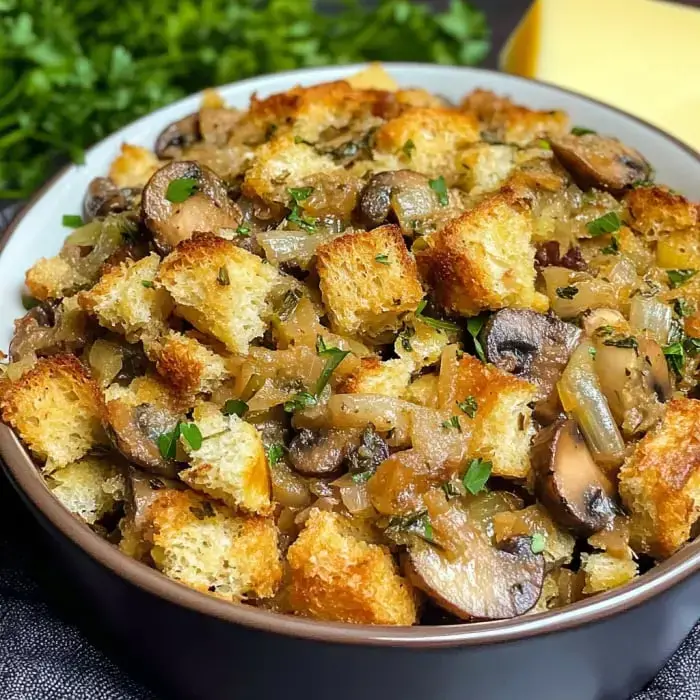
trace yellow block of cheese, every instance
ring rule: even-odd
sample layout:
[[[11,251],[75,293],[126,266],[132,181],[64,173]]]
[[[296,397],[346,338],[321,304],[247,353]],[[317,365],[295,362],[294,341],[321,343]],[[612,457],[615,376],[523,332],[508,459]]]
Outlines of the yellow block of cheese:
[[[700,151],[700,9],[658,0],[536,0],[507,43],[500,56],[500,67],[506,72],[547,81],[605,102],[646,120]]]

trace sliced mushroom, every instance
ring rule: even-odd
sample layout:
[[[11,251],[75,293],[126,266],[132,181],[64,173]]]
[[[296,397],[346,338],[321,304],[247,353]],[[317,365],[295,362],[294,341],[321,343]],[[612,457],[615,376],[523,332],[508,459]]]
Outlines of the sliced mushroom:
[[[294,469],[301,474],[311,476],[320,476],[329,475],[339,471],[351,450],[359,444],[359,430],[329,430],[314,431],[302,428],[290,443],[288,453],[289,460]]]
[[[390,455],[389,447],[387,443],[376,431],[374,425],[370,424],[361,432],[359,445],[355,446],[348,455],[346,461],[349,473],[353,475],[357,475],[361,474],[367,477],[374,474],[381,463],[387,459]]]
[[[125,211],[135,208],[141,191],[141,188],[119,188],[107,177],[97,177],[92,180],[88,186],[83,203],[83,211],[85,222],[90,221],[95,218]]]
[[[133,523],[138,531],[142,528],[146,512],[158,492],[163,489],[185,489],[184,484],[179,481],[152,475],[131,467],[128,473],[128,488],[127,507],[128,515],[133,518]]]
[[[167,126],[159,135],[156,141],[155,148],[155,152],[159,159],[170,159],[180,157],[184,149],[200,140],[200,136],[199,113],[193,113]]]
[[[180,161],[170,163],[159,170],[153,175],[143,190],[141,205],[141,215],[146,226],[152,232],[156,246],[164,253],[170,252],[179,242],[192,237],[195,232],[209,232],[218,235],[225,229],[237,229],[241,219],[240,211],[236,204],[229,199],[226,186],[218,176],[207,167],[193,161]],[[173,181],[191,178],[196,181],[196,188],[190,196],[180,202],[170,202],[167,196],[169,186]]]
[[[660,402],[665,403],[671,399],[673,391],[669,369],[663,350],[657,341],[647,338],[642,338],[638,340],[639,348],[639,354],[645,367],[644,372],[647,385],[656,395]]]
[[[581,336],[581,330],[572,324],[562,321],[552,314],[544,315],[530,310],[502,309],[490,318],[483,331],[483,343],[487,360],[502,369],[533,383],[538,386],[538,401],[535,411],[536,418],[543,423],[551,422],[559,414],[559,402],[556,390],[556,384]]]
[[[556,156],[565,168],[572,174],[578,185],[585,189],[597,186],[616,194],[637,182],[649,179],[651,169],[649,164],[639,152],[621,143],[615,139],[594,134],[577,135],[570,134],[549,140]]]
[[[411,222],[423,220],[437,209],[438,203],[436,194],[429,185],[429,180],[425,175],[409,170],[380,172],[370,179],[361,194],[359,202],[359,210],[363,223],[373,228],[389,221],[396,221],[406,231],[412,231]]]
[[[158,475],[173,477],[177,475],[178,467],[175,461],[164,458],[158,446],[158,437],[174,429],[180,417],[166,408],[148,404],[133,406],[122,400],[117,399],[109,402],[106,407],[106,430],[114,445],[130,462]]]
[[[536,476],[536,490],[538,497],[557,523],[584,537],[611,526],[618,510],[615,499],[615,486],[596,464],[575,421],[562,418],[538,433],[531,449],[531,459]]]
[[[541,593],[544,574],[544,560],[541,554],[533,554],[530,537],[515,537],[505,541],[498,547],[494,546],[486,533],[471,521],[461,506],[453,504],[443,513],[431,518],[433,532],[459,539],[460,554],[451,557],[438,547],[418,537],[409,549],[409,575],[416,586],[424,591],[440,606],[464,620],[478,619],[485,620],[507,619],[524,614],[535,605]]]

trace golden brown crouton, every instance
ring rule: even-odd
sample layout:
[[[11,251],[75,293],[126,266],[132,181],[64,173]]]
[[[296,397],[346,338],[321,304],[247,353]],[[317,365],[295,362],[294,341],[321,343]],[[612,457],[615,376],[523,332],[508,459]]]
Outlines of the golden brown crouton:
[[[418,317],[413,317],[397,337],[394,345],[394,349],[398,356],[412,365],[412,371],[416,371],[439,361],[443,349],[455,338],[455,333],[434,327],[424,322]]]
[[[82,363],[74,355],[56,355],[39,359],[36,364],[17,381],[5,385],[0,401],[3,421],[11,425],[36,457],[45,462],[44,470],[50,472],[80,459],[93,447],[106,442],[101,423],[104,407],[102,394]]]
[[[349,521],[340,514],[315,509],[311,513],[300,536],[288,551],[288,560],[291,570],[291,581],[289,595],[290,604],[296,613],[319,619],[361,624],[410,625],[416,623],[416,603],[412,588],[408,581],[399,575],[390,552],[384,547],[364,542],[356,536]]]
[[[154,253],[136,262],[129,260],[120,265],[110,268],[90,290],[79,294],[79,300],[81,307],[96,316],[102,326],[125,335],[128,342],[136,342],[144,336],[155,336],[163,329],[165,320],[172,310],[172,301],[167,291],[161,288],[156,288],[153,281],[156,275],[160,262],[159,256]]]
[[[507,179],[515,167],[515,149],[511,145],[499,144],[477,143],[464,150],[460,155],[460,162],[464,173],[460,182],[474,195],[497,190]]]
[[[630,226],[635,230],[650,238],[656,238],[672,232],[686,230],[700,225],[700,206],[689,201],[680,194],[676,194],[662,187],[653,186],[651,187],[638,187],[631,190],[626,194],[624,200],[628,208],[627,217]]]
[[[266,201],[285,205],[290,202],[289,188],[301,188],[312,178],[337,172],[341,170],[329,156],[319,154],[314,148],[306,143],[296,141],[294,135],[287,133],[275,137],[258,148],[255,153],[255,160],[247,171],[242,187],[244,194],[252,197],[256,196]]]
[[[89,525],[93,525],[106,515],[114,512],[119,502],[124,500],[126,484],[123,472],[106,458],[86,457],[53,472],[47,479],[47,484],[54,495],[66,508]]]
[[[170,331],[166,335],[158,339],[146,348],[149,356],[155,359],[157,372],[163,377],[179,392],[186,395],[193,395],[199,393],[211,393],[231,375],[225,358],[215,352],[191,335]]]
[[[629,582],[638,574],[638,567],[635,561],[630,558],[623,558],[614,556],[606,552],[581,553],[581,567],[585,575],[585,582],[583,593],[589,595],[606,591]]]
[[[568,117],[563,111],[543,111],[533,110],[513,103],[507,98],[498,96],[489,91],[478,89],[466,96],[461,105],[461,109],[476,116],[481,123],[482,130],[493,139],[509,144],[526,145],[539,138],[562,134],[568,129]]]
[[[417,273],[415,262],[407,251],[399,226],[388,225],[366,232],[345,235],[319,248],[317,252],[317,268],[323,300],[334,328],[337,332],[352,335],[376,336],[385,331],[399,328],[403,314],[409,311],[415,311],[423,297],[423,292]]]
[[[398,90],[398,84],[387,72],[381,63],[376,62],[372,62],[364,69],[346,79],[346,81],[352,88],[360,90],[368,89],[392,91]]]
[[[167,289],[177,304],[176,313],[194,325],[198,330],[219,340],[231,351],[243,353],[247,352],[250,341],[263,335],[266,325],[262,317],[269,312],[268,295],[280,276],[273,266],[266,264],[259,258],[225,239],[206,234],[184,241],[163,260],[156,282]]]
[[[260,434],[253,425],[244,421],[235,415],[224,416],[214,404],[202,404],[195,409],[194,420],[204,438],[200,448],[192,449],[185,440],[183,445],[188,453],[190,467],[180,472],[179,477],[192,488],[207,494],[222,501],[233,508],[240,508],[253,513],[268,514],[271,508],[270,493],[270,478],[265,451]]]
[[[145,148],[124,143],[121,148],[120,155],[112,162],[109,172],[109,178],[120,188],[132,188],[144,186],[150,178],[163,164],[158,159],[154,153]]]
[[[535,291],[534,249],[531,244],[533,226],[531,214],[526,204],[511,191],[506,189],[486,198],[475,207],[449,223],[432,237],[428,248],[417,254],[417,261],[422,272],[435,291],[438,302],[449,310],[469,316],[486,309],[515,308],[532,308],[539,311],[547,310],[548,302],[545,296]]]
[[[59,256],[50,258],[41,258],[26,272],[25,282],[32,296],[40,300],[55,299],[63,297],[72,284],[74,277],[71,262]]]
[[[377,394],[400,398],[408,386],[411,377],[412,363],[401,359],[393,359],[382,362],[375,356],[361,358],[359,367],[344,378],[337,389],[338,393]]]
[[[405,400],[428,408],[438,408],[438,393],[439,379],[437,374],[425,374],[420,376],[408,385],[401,398]]]
[[[256,516],[240,517],[226,507],[191,491],[164,489],[158,491],[146,514],[144,529],[145,538],[151,545],[151,557],[160,571],[170,578],[198,590],[236,603],[249,596],[264,598],[274,595],[282,576],[282,571],[277,544],[278,533],[273,520]]]
[[[405,110],[401,114],[382,125],[375,134],[375,148],[381,153],[401,153],[405,166],[432,177],[444,176],[449,184],[454,184],[461,174],[459,152],[479,139],[478,123],[475,117],[450,108],[438,108],[416,107]]]
[[[164,407],[173,412],[179,412],[187,408],[187,401],[175,392],[174,388],[166,379],[154,374],[148,374],[143,376],[135,377],[127,387],[116,384],[109,386],[105,392],[105,400],[108,404],[112,401],[119,400],[131,407],[147,404]]]
[[[535,400],[537,389],[530,383],[505,372],[491,365],[486,365],[474,357],[465,354],[459,362],[457,381],[457,401],[461,402],[471,396],[476,400],[477,408],[475,416],[471,421],[472,435],[468,450],[469,457],[483,459],[493,463],[493,475],[525,480],[530,470],[530,442],[534,434],[529,404]]]
[[[632,548],[659,558],[667,558],[689,539],[691,528],[700,515],[700,400],[683,398],[673,400],[667,404],[666,415],[660,424],[641,439],[619,472],[619,490],[630,516],[631,540]]]

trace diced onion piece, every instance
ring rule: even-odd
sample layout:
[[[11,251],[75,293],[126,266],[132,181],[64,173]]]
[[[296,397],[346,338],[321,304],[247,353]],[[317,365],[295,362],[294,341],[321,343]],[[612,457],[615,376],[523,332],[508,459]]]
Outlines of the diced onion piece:
[[[667,345],[672,322],[672,311],[669,306],[653,298],[645,298],[637,296],[632,299],[630,310],[630,322],[633,332],[642,334],[647,333],[661,345]]]
[[[423,455],[431,467],[440,468],[444,466],[457,466],[462,463],[467,449],[470,435],[470,422],[468,418],[454,414],[450,411],[440,411],[433,409],[415,406],[411,415],[410,436],[413,447]]]
[[[91,221],[91,222],[76,229],[64,239],[66,244],[84,247],[90,246],[91,247],[95,245],[102,231],[102,223],[99,221]]]
[[[97,339],[91,348],[88,357],[88,361],[94,377],[102,387],[106,387],[111,384],[122,368],[123,362],[123,358],[121,350],[117,344],[101,339]]]
[[[341,487],[340,492],[341,500],[349,512],[354,515],[365,512],[372,507],[367,488],[366,482],[353,483],[348,486]]]
[[[454,406],[457,398],[457,384],[459,373],[459,363],[457,359],[457,353],[458,347],[455,343],[445,347],[442,353],[440,363],[440,371],[438,383],[438,406],[441,408],[446,408]]]
[[[285,262],[293,262],[305,269],[315,254],[317,248],[321,245],[329,242],[343,234],[336,232],[326,232],[314,234],[310,234],[303,231],[285,230],[271,230],[256,234],[256,238],[262,247],[269,261],[278,265]]]
[[[303,508],[309,505],[311,501],[311,494],[304,480],[295,473],[283,462],[277,462],[270,470],[273,500],[283,506],[291,508]]]
[[[542,273],[546,286],[546,291],[550,301],[551,307],[555,314],[564,319],[574,318],[585,311],[602,307],[617,308],[618,300],[615,285],[600,278],[594,278],[586,273],[573,272],[563,267],[550,266],[544,269]]]
[[[594,367],[591,351],[592,343],[586,339],[576,348],[569,361],[558,384],[559,395],[564,408],[577,422],[595,459],[603,465],[613,467],[619,466],[624,456],[624,443],[609,406],[600,386]]]

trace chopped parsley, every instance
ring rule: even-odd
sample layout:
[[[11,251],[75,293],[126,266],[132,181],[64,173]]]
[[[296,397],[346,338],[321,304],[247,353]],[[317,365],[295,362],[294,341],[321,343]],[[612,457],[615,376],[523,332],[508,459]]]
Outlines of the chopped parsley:
[[[248,404],[240,399],[230,399],[225,402],[222,412],[225,415],[235,415],[241,418],[248,410]]]
[[[288,192],[291,197],[296,204],[298,204],[310,197],[314,190],[314,187],[301,187],[299,188],[288,188]]]
[[[613,233],[619,230],[622,226],[622,222],[617,212],[611,211],[587,223],[586,227],[591,236],[596,237],[601,235]]]
[[[492,471],[492,462],[478,458],[471,461],[462,479],[463,486],[472,494],[475,495],[484,490]]]
[[[192,450],[197,450],[201,448],[203,440],[201,432],[197,425],[194,423],[180,423],[180,432],[182,437],[189,445]]]
[[[679,341],[663,347],[663,352],[669,367],[677,376],[681,376],[685,363],[685,353],[684,344]]]
[[[144,288],[148,288],[151,289],[155,287],[154,282],[150,280],[142,280],[141,283]]]
[[[697,270],[691,269],[676,269],[674,270],[667,270],[667,275],[671,288],[676,288],[688,281],[697,274]]]
[[[279,443],[273,443],[268,449],[267,454],[269,466],[274,466],[283,458],[284,452],[284,446]]]
[[[198,179],[190,177],[175,178],[169,182],[166,192],[166,199],[173,203],[181,203],[185,201],[197,191],[198,187]]]
[[[695,312],[694,306],[682,298],[677,298],[674,303],[674,310],[678,316],[682,318],[690,316]]]
[[[415,316],[422,322],[431,327],[442,330],[456,332],[460,330],[460,328],[457,324],[452,322],[434,318],[423,315],[423,312],[426,307],[427,303],[424,299],[418,306],[415,312]]]
[[[583,127],[578,126],[574,126],[571,130],[571,134],[578,136],[589,134],[596,134],[597,132],[593,130]]]
[[[597,349],[594,347],[592,346],[588,348],[588,352],[591,357],[595,359],[595,358],[597,354]]]
[[[482,362],[486,362],[485,354],[481,343],[478,338],[480,332],[486,321],[486,316],[478,316],[469,319],[467,322],[467,329],[471,336],[472,336],[477,356]]]
[[[400,531],[415,534],[429,542],[434,543],[434,535],[432,525],[426,509],[406,516],[392,516],[389,521],[388,530]]]
[[[321,336],[317,337],[317,354],[322,358],[326,359],[326,363],[317,382],[315,394],[317,398],[325,388],[333,372],[350,352],[334,347],[327,347]]]
[[[441,206],[447,206],[449,202],[448,192],[445,180],[443,176],[439,176],[438,178],[429,180],[429,186],[437,194],[438,201]]]
[[[292,208],[289,215],[287,216],[287,220],[295,224],[300,228],[308,232],[312,232],[315,231],[316,225],[316,217],[309,216],[304,214],[298,204],[295,203]]]
[[[307,392],[299,392],[293,396],[290,400],[286,401],[283,406],[285,412],[292,413],[303,410],[308,407],[316,405],[317,401],[316,397]]]
[[[402,150],[405,156],[410,160],[413,152],[416,148],[413,140],[409,139],[403,144]]]
[[[605,255],[615,255],[619,254],[620,247],[619,246],[619,237],[617,233],[611,234],[610,243],[606,246],[601,249],[601,253]]]
[[[462,431],[458,416],[453,416],[448,420],[443,421],[441,425],[445,429],[455,429],[461,433]]]
[[[614,338],[608,338],[603,341],[603,345],[622,348],[631,348],[635,349],[638,347],[638,343],[636,339],[631,336],[626,337]]]
[[[472,396],[468,396],[466,399],[460,402],[456,402],[459,409],[470,417],[470,418],[474,418],[478,409],[478,404],[476,399]]]
[[[551,150],[551,146],[549,142],[545,139],[539,139],[536,141],[536,145],[540,148],[546,150]]]
[[[162,434],[158,438],[158,444],[159,450],[163,458],[167,460],[174,459],[176,455],[177,447],[177,441],[181,437],[187,442],[192,450],[197,450],[201,448],[203,439],[200,431],[197,425],[193,423],[186,423],[179,421],[173,430]]]
[[[534,533],[531,537],[531,550],[534,554],[538,554],[543,552],[545,548],[546,544],[546,540],[545,536],[541,533]]]
[[[67,214],[62,216],[62,224],[64,227],[75,228],[82,227],[84,223],[80,215],[71,215]]]
[[[219,285],[226,286],[230,286],[230,277],[227,269],[225,266],[221,266],[218,271],[217,277],[217,281]]]
[[[24,309],[28,311],[34,308],[40,304],[39,300],[29,295],[23,294],[22,297],[22,304]]]
[[[381,264],[386,265],[390,265],[389,258],[390,257],[386,254],[380,254],[376,256],[375,257],[375,261]]]
[[[570,300],[574,298],[578,293],[579,289],[575,286],[556,287],[556,295],[561,298]]]
[[[240,236],[244,237],[248,237],[250,234],[250,227],[243,225],[239,225],[235,230],[236,233]]]

